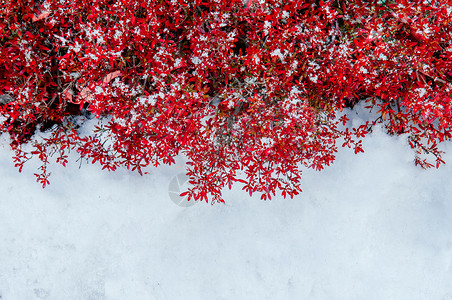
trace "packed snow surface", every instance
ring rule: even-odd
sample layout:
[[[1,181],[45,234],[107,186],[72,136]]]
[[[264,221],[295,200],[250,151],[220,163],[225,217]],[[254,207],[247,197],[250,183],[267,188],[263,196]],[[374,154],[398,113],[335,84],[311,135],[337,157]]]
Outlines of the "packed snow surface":
[[[198,203],[190,207],[181,207],[170,201],[168,185],[172,178],[183,171],[183,163],[151,169],[151,174],[143,177],[123,169],[113,173],[101,171],[99,166],[72,162],[67,168],[52,166],[51,186],[43,190],[34,180],[37,162],[28,162],[20,175],[14,167],[6,141],[0,143],[0,295],[2,300],[47,299],[273,299],[452,299],[452,144],[445,144],[448,164],[437,170],[423,170],[413,165],[413,154],[403,137],[398,138],[376,131],[364,140],[365,153],[358,155],[347,149],[339,150],[335,164],[321,172],[306,169],[303,176],[303,193],[293,199],[276,198],[270,201],[260,201],[257,195],[251,198],[238,187],[224,194],[226,205]]]

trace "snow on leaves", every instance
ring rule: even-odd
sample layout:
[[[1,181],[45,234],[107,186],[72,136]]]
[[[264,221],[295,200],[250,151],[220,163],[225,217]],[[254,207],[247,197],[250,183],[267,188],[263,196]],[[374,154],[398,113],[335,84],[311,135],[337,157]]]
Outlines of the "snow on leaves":
[[[248,193],[262,193],[262,199],[269,199],[279,191],[284,196],[294,196],[301,191],[301,166],[319,170],[333,162],[339,138],[345,147],[352,147],[356,154],[363,151],[360,139],[380,122],[390,134],[407,134],[409,144],[417,151],[416,163],[426,168],[433,164],[424,155],[433,155],[437,166],[443,162],[437,143],[451,138],[451,96],[452,69],[451,52],[452,20],[450,4],[413,1],[280,1],[272,0],[222,1],[135,1],[77,0],[72,2],[48,0],[39,5],[32,0],[20,0],[4,4],[0,15],[4,21],[0,25],[0,95],[7,100],[0,103],[2,131],[9,133],[16,155],[14,159],[19,169],[33,154],[44,162],[36,178],[45,186],[49,183],[47,169],[49,155],[56,155],[58,162],[65,164],[68,150],[77,150],[82,158],[101,164],[104,169],[113,170],[122,165],[139,172],[146,166],[174,162],[175,155],[184,154],[189,160],[188,173],[192,187],[186,194],[192,199],[221,202],[221,189],[239,182]],[[378,119],[353,129],[345,117],[338,118],[336,112],[364,101],[369,109],[378,112]],[[99,118],[99,126],[91,134],[81,133],[77,117]],[[28,152],[21,146],[28,141],[35,149]],[[36,135],[38,131],[46,132],[43,138]]]

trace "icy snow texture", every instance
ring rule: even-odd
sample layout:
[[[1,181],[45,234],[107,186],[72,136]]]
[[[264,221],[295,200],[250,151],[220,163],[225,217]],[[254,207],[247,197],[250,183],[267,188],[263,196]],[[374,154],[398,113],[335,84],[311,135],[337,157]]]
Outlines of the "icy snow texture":
[[[364,141],[365,153],[357,156],[347,149],[341,150],[334,165],[321,172],[306,170],[303,177],[304,192],[295,199],[276,199],[264,202],[255,197],[250,199],[240,188],[225,193],[226,205],[208,205],[199,203],[189,208],[178,207],[168,198],[167,184],[182,168],[164,166],[143,177],[123,170],[112,173],[102,172],[98,166],[71,164],[68,168],[52,167],[51,185],[43,190],[34,180],[34,162],[28,163],[20,175],[12,165],[11,154],[3,140],[0,145],[0,238],[0,298],[7,300],[40,299],[307,299],[452,299],[452,167],[447,165],[438,170],[424,171],[412,165],[413,155],[403,138],[394,138],[377,131]],[[452,164],[452,144],[446,144],[449,152],[446,158]]]

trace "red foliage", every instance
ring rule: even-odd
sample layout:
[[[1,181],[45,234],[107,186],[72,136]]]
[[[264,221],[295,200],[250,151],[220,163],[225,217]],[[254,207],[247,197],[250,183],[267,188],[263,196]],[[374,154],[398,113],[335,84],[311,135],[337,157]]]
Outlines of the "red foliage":
[[[38,179],[44,186],[48,183],[47,165],[49,156],[56,154],[58,163],[67,164],[67,152],[74,149],[84,158],[102,164],[104,169],[113,170],[122,165],[137,171],[150,164],[173,163],[175,155],[184,154],[189,160],[188,174],[194,187],[186,193],[193,199],[221,201],[221,189],[240,181],[249,193],[260,192],[265,200],[278,191],[292,197],[300,192],[301,166],[321,169],[333,161],[338,139],[357,153],[362,151],[360,139],[377,123],[383,124],[390,134],[406,134],[410,145],[419,153],[415,161],[425,167],[431,165],[419,155],[429,153],[435,156],[437,165],[443,162],[437,144],[451,137],[451,98],[452,10],[446,1],[303,1],[265,0],[141,1],[77,0],[70,2],[55,0],[16,0],[1,4],[0,43],[0,104],[2,131],[10,134],[18,168],[34,154],[43,162]],[[337,111],[354,105],[364,100],[370,109],[378,110],[379,118],[357,128],[350,128],[345,117],[338,118]],[[83,134],[77,129],[80,116],[97,118],[100,122],[92,134]],[[35,150],[26,153],[21,145],[31,142]],[[48,131],[44,138],[35,134],[40,131]]]

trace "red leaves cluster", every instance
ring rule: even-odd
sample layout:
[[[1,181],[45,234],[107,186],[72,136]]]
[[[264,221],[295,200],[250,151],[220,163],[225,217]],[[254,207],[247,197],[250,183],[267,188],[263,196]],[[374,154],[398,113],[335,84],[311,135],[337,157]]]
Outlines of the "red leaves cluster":
[[[174,162],[175,155],[184,154],[189,161],[188,174],[194,187],[186,193],[192,198],[222,202],[221,189],[240,181],[248,193],[260,192],[264,200],[278,192],[291,196],[300,192],[300,167],[305,166],[320,170],[333,161],[339,139],[357,153],[362,151],[360,139],[377,123],[383,124],[390,134],[406,134],[410,144],[419,154],[415,161],[425,167],[431,165],[420,154],[433,153],[437,164],[442,163],[437,143],[451,138],[451,60],[452,8],[446,3],[411,1],[278,1],[274,0],[242,1],[205,0],[201,1],[138,1],[78,0],[67,3],[57,0],[19,0],[1,5],[0,18],[0,94],[13,100],[0,103],[2,131],[10,134],[16,154],[15,161],[19,168],[34,154],[44,162],[38,180],[45,186],[48,182],[47,165],[49,156],[57,154],[57,161],[66,165],[67,151],[76,150],[83,157],[102,164],[104,169],[113,170],[122,165],[141,173],[144,166]],[[378,110],[379,118],[357,128],[351,128],[346,117],[336,115],[345,107],[351,107],[364,100],[370,110]],[[95,130],[89,134],[80,132],[81,118],[97,118],[99,122]],[[36,149],[26,153],[21,146],[28,141]]]

